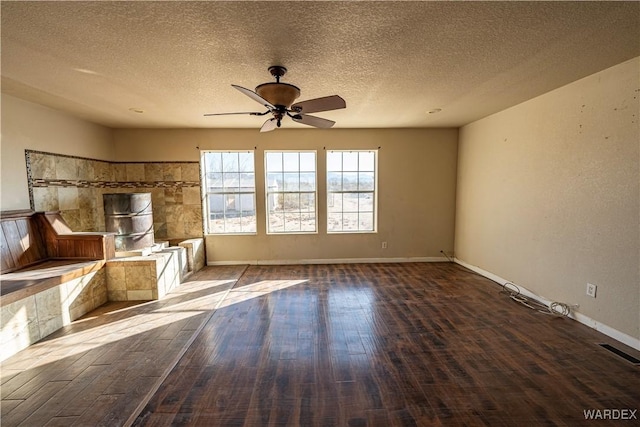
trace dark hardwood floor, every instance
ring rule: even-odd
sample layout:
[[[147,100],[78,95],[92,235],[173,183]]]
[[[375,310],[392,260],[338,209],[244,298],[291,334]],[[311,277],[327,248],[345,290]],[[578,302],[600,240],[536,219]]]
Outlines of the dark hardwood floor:
[[[597,345],[606,342],[639,358],[640,353],[570,319],[550,317],[528,309],[503,296],[498,285],[453,263],[414,263],[410,264],[350,264],[344,265],[207,267],[164,300],[137,305],[110,304],[6,361],[2,367],[2,426],[32,425],[243,426],[479,426],[605,425],[609,421],[585,420],[585,410],[638,410],[640,406],[640,368]],[[638,425],[637,412],[633,420],[617,421],[626,425]]]

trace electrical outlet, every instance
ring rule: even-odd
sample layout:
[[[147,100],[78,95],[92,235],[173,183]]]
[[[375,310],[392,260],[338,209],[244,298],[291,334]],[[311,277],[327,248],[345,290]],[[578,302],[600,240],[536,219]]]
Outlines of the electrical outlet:
[[[587,283],[586,294],[586,295],[591,297],[596,298],[596,295],[597,287],[595,284]]]
[[[387,247],[387,242],[385,241],[383,242],[382,243],[382,249],[386,249]]]

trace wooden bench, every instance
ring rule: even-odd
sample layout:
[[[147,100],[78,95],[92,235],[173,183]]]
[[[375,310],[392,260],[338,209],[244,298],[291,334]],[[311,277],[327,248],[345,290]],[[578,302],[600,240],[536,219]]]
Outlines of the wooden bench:
[[[0,213],[0,306],[2,313],[1,360],[51,333],[107,301],[106,276],[103,268],[107,260],[115,257],[114,233],[86,232],[73,232],[58,212],[37,212],[23,210]]]
[[[105,260],[115,257],[114,233],[92,232],[73,232],[58,212],[35,212],[28,210],[18,211],[0,212],[0,241],[1,251],[0,268],[3,273],[19,270],[49,259],[61,259]]]

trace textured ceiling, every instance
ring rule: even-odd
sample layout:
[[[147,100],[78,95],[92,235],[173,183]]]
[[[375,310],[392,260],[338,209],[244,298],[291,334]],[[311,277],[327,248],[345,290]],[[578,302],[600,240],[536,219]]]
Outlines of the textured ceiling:
[[[337,121],[336,127],[428,127],[459,126],[514,105],[585,76],[640,55],[640,2],[137,2],[1,2],[2,91],[109,127],[228,127],[259,127],[265,118],[249,116],[202,117],[204,113],[261,110],[259,105],[230,86],[235,84],[252,89],[259,83],[273,81],[266,68],[271,65],[284,65],[289,71],[283,80],[301,87],[301,100],[336,94],[346,99],[348,109],[316,114]],[[305,127],[287,120],[284,127]],[[427,114],[438,107],[441,113]]]

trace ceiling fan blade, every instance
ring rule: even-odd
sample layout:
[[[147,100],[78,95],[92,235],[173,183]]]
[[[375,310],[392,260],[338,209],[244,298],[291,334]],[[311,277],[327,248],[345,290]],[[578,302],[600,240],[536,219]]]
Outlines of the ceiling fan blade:
[[[331,128],[336,122],[326,119],[309,115],[302,114],[298,114],[291,117],[293,120],[299,123],[319,128]]]
[[[347,107],[344,99],[337,95],[323,97],[307,100],[292,105],[291,110],[294,111],[305,114],[339,109]]]
[[[236,85],[232,85],[234,88],[241,92],[255,101],[266,107],[270,110],[276,108],[273,105],[256,93],[250,90],[240,86]]]
[[[265,121],[260,130],[260,132],[266,132],[271,131],[277,128],[277,120],[274,118],[272,118]]]
[[[227,113],[212,113],[204,114],[204,116],[212,116],[231,115],[241,115],[245,114],[252,115],[263,115],[267,113],[251,112],[229,112]]]

